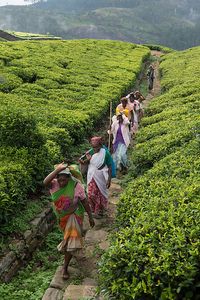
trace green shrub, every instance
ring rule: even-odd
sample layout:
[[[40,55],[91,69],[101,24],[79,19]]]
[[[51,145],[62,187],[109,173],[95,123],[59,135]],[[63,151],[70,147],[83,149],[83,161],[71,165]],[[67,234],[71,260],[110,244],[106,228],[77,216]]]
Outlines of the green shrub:
[[[0,87],[0,91],[7,93],[11,92],[14,89],[18,87],[22,84],[22,80],[18,77],[13,74],[8,74],[4,73],[6,74],[1,74]]]
[[[125,180],[127,186],[121,197],[117,208],[116,229],[111,238],[111,244],[108,250],[103,256],[100,265],[100,285],[103,291],[112,299],[128,300],[133,299],[180,300],[199,299],[199,264],[200,242],[199,236],[200,198],[199,172],[200,168],[200,137],[199,102],[200,97],[199,86],[200,64],[197,58],[200,54],[200,47],[186,51],[165,55],[161,64],[163,89],[165,93],[151,102],[142,121],[142,127],[136,138],[136,145],[131,156],[131,165],[128,176]],[[191,69],[193,65],[194,71],[191,77]]]
[[[110,101],[116,102],[134,83],[142,67],[144,61],[151,54],[148,48],[127,43],[111,41],[83,40],[71,41],[27,41],[0,43],[0,66],[1,70],[0,87],[1,108],[0,113],[0,145],[10,153],[1,156],[1,165],[5,165],[7,156],[13,164],[13,168],[19,166],[18,177],[13,175],[12,186],[9,186],[9,180],[4,166],[1,177],[2,193],[2,220],[12,215],[12,208],[21,209],[27,194],[31,191],[35,191],[41,183],[46,174],[52,170],[54,164],[64,159],[71,160],[77,146],[92,134],[93,126],[100,123],[109,110]],[[18,188],[24,175],[24,188]],[[9,168],[6,168],[10,177]],[[10,202],[8,206],[4,203]]]
[[[13,162],[6,162],[6,164],[0,167],[1,195],[1,199],[0,203],[1,211],[0,218],[1,222],[6,220],[7,222],[9,216],[13,214],[13,209],[17,213],[18,209],[22,207],[26,200],[27,192],[32,184],[32,180],[31,176],[26,168],[26,166],[22,164]]]
[[[36,148],[43,144],[44,144],[44,139],[38,131],[36,127],[36,121],[34,117],[30,113],[21,111],[10,107],[0,110],[0,141],[1,145],[17,147],[23,147]]]

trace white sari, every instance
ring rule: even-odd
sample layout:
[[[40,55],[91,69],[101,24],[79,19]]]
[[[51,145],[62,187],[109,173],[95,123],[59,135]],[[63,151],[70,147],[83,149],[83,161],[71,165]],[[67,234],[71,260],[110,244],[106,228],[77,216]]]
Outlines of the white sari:
[[[102,169],[99,170],[104,164],[106,152],[107,151],[103,148],[101,148],[99,152],[92,155],[88,168],[87,179],[87,185],[92,181],[90,180],[94,179],[102,195],[107,198],[108,197],[108,193],[106,185],[108,180],[108,168],[106,164]]]

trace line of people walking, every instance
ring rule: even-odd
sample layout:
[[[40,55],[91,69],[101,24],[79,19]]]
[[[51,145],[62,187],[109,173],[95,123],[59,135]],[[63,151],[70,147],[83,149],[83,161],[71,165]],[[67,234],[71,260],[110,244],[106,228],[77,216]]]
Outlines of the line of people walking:
[[[79,160],[82,172],[82,175],[77,165],[70,165],[63,163],[56,165],[54,169],[44,180],[44,185],[48,187],[51,195],[53,208],[58,220],[59,226],[63,233],[63,239],[58,246],[58,250],[64,254],[63,279],[68,279],[70,275],[68,272],[68,266],[72,257],[77,255],[77,252],[81,250],[83,246],[83,223],[84,213],[87,213],[91,227],[95,226],[94,219],[99,219],[106,215],[108,203],[108,190],[111,184],[111,178],[116,176],[116,170],[122,172],[126,172],[128,167],[127,150],[133,137],[136,133],[141,119],[144,113],[142,103],[146,98],[138,91],[129,93],[126,97],[122,97],[120,103],[116,108],[115,114],[112,118],[112,122],[107,134],[112,135],[112,149],[108,149],[104,143],[102,137],[96,136],[91,138],[90,142],[91,148],[82,155]],[[87,189],[84,188],[84,182],[83,177],[84,173],[87,174]]]
[[[127,150],[132,138],[136,134],[141,119],[144,113],[142,103],[145,99],[143,95],[138,91],[132,92],[125,97],[121,98],[121,103],[117,106],[116,111],[116,115],[113,116],[110,131],[113,135],[113,159],[117,170],[122,172],[126,172],[128,166],[127,159]]]

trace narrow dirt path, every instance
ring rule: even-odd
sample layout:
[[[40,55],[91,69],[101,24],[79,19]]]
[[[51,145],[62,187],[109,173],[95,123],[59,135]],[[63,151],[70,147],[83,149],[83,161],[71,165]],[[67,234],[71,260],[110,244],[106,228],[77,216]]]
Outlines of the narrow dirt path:
[[[159,59],[160,57],[163,53],[159,51],[151,51],[151,53],[152,57],[156,58],[156,61],[152,63],[153,66],[155,70],[155,77],[154,81],[153,90],[149,92],[147,96],[146,97],[145,102],[144,100],[143,104],[145,108],[148,104],[150,100],[151,100],[155,97],[159,95],[161,91],[161,87],[159,75]]]
[[[69,268],[70,278],[67,282],[62,279],[62,266],[58,267],[49,287],[46,291],[42,299],[43,300],[77,300],[90,299],[103,300],[103,296],[97,296],[96,293],[98,273],[98,262],[102,254],[109,246],[108,235],[115,218],[116,206],[122,191],[120,183],[120,179],[112,179],[111,188],[110,186],[109,192],[108,215],[99,220],[95,220],[95,227],[91,229],[88,222],[87,216],[85,216],[84,224],[85,238],[85,244],[82,256],[72,260]],[[155,69],[154,89],[146,96],[146,100],[144,102],[144,108],[148,105],[149,101],[160,94],[159,65],[159,59],[152,62]],[[151,55],[157,58],[163,53],[156,51],[152,51]]]

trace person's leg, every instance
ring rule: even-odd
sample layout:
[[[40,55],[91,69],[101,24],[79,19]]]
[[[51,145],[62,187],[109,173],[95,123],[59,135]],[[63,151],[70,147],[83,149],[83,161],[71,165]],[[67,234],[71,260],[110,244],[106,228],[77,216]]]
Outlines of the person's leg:
[[[69,278],[68,267],[70,261],[72,257],[72,254],[70,252],[66,252],[64,258],[64,266],[63,277],[64,279],[68,279]]]

